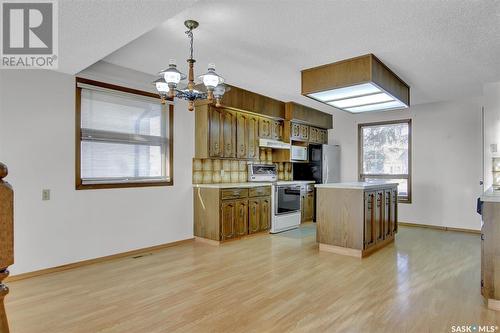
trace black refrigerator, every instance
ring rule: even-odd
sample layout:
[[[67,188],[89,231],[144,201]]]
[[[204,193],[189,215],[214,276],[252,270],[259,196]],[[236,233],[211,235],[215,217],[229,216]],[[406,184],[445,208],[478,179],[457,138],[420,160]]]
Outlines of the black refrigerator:
[[[340,145],[310,144],[308,147],[308,162],[301,162],[293,163],[293,180],[314,180],[317,184],[340,182]]]

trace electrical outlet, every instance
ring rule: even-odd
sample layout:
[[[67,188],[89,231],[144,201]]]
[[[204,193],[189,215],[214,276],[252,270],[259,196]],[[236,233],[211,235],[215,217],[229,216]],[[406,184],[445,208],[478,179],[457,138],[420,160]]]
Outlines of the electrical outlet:
[[[50,189],[43,189],[42,192],[42,200],[47,201],[45,200],[50,200]]]

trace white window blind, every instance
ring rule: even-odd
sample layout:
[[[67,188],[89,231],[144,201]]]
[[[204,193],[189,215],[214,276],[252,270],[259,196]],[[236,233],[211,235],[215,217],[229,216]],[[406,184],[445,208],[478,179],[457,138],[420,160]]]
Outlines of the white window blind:
[[[169,154],[169,144],[167,107],[154,99],[132,94],[85,87],[81,91],[81,176],[82,184],[117,183],[163,181],[170,181],[170,173],[168,160]]]

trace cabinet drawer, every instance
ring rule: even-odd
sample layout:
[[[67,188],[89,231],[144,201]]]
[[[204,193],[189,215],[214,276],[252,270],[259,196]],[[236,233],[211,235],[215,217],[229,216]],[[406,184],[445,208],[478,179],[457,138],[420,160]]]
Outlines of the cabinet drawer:
[[[271,187],[269,186],[265,186],[261,187],[249,188],[249,195],[250,197],[265,196],[270,196],[271,194]]]
[[[221,200],[234,199],[244,198],[248,197],[248,189],[237,188],[234,188],[230,189],[225,189],[221,190]]]

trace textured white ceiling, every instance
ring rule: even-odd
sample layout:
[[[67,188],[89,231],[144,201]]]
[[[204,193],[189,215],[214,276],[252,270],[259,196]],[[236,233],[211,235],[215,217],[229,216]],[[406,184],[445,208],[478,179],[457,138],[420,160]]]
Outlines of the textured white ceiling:
[[[197,0],[171,0],[167,1],[161,0],[59,0],[59,71],[72,74],[76,73],[138,37],[192,5]]]
[[[300,95],[300,70],[372,52],[407,82],[411,87],[412,104],[465,98],[480,95],[483,82],[500,81],[500,1],[426,0],[360,1],[209,1],[200,0],[154,29],[103,59],[114,64],[153,74],[167,66],[169,58],[175,58],[180,69],[186,73],[185,60],[188,54],[188,41],[184,33],[183,20],[190,18],[200,21],[200,27],[195,32],[195,53],[197,74],[204,72],[208,62],[214,62],[229,83],[283,100],[292,100],[327,110],[331,109]],[[138,8],[123,8],[120,12],[127,13]],[[136,18],[129,23],[138,25],[143,21]],[[153,11],[150,16],[158,17]]]

